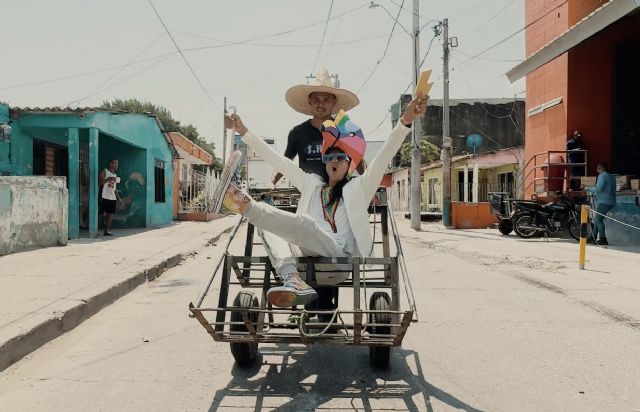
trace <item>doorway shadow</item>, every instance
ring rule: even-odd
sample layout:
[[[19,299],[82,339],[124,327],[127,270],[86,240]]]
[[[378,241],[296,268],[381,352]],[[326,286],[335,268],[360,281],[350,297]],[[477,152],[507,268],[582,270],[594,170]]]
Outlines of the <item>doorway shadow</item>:
[[[431,399],[435,399],[458,410],[482,412],[442,389],[434,386],[426,381],[418,352],[394,347],[389,369],[382,370],[370,367],[367,349],[362,347],[346,347],[316,345],[309,347],[282,344],[274,347],[261,349],[260,357],[251,368],[244,368],[234,365],[232,372],[233,378],[225,387],[215,392],[209,412],[228,409],[253,411],[272,410],[297,412],[304,411],[313,411],[320,407],[331,409],[363,411],[388,410],[433,411]]]

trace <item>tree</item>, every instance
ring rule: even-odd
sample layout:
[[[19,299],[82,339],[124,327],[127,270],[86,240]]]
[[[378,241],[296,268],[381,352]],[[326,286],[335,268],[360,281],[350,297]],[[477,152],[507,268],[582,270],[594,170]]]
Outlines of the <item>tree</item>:
[[[116,99],[112,101],[103,101],[101,108],[108,110],[120,110],[135,113],[150,113],[156,115],[164,127],[166,132],[178,132],[208,152],[213,155],[214,160],[212,168],[217,171],[221,171],[221,166],[215,157],[215,148],[214,144],[206,142],[205,138],[199,135],[197,128],[190,124],[184,125],[178,120],[174,119],[171,113],[167,108],[147,102],[143,102],[135,99]]]
[[[440,148],[434,144],[430,142],[425,138],[421,138],[419,145],[422,160],[429,162],[440,158]],[[401,158],[403,164],[411,163],[411,159],[412,143],[404,143],[400,149]]]

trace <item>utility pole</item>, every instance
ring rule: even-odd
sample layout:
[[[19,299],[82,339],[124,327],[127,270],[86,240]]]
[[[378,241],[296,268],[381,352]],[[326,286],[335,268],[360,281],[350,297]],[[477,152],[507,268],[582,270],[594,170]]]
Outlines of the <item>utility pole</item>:
[[[448,19],[445,18],[442,23],[443,27],[443,129],[441,158],[443,165],[443,181],[442,186],[443,208],[443,217],[442,222],[445,227],[451,227],[451,141],[450,132],[449,109],[449,48],[448,25]]]
[[[227,135],[227,131],[224,124],[224,118],[222,127],[223,131],[222,136],[223,145],[222,152],[222,167],[224,170],[224,168],[226,161],[226,147]],[[227,113],[227,98],[225,95],[224,100],[224,111],[223,115],[224,117]]]
[[[419,117],[414,120],[412,131],[411,177],[410,204],[411,226],[415,231],[421,231],[421,200],[420,175],[421,157],[419,145],[421,136],[421,120]],[[413,80],[414,98],[420,71],[419,25],[419,0],[413,0],[413,25],[412,29],[414,46],[413,49]]]

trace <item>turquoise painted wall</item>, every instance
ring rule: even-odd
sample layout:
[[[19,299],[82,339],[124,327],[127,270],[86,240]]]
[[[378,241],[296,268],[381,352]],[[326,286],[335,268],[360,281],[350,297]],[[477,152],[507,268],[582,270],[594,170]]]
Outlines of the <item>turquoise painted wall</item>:
[[[12,123],[13,139],[11,146],[12,163],[6,162],[9,146],[0,142],[0,174],[33,175],[33,138],[67,146],[67,132],[68,128],[79,128],[79,143],[88,143],[88,129],[94,127],[99,129],[99,170],[106,168],[109,158],[117,158],[120,162],[120,170],[118,174],[123,179],[119,187],[123,198],[128,197],[129,202],[122,211],[119,211],[114,222],[114,227],[150,227],[168,224],[172,221],[173,173],[172,167],[173,153],[160,129],[155,117],[139,114],[120,114],[105,112],[91,112],[81,115],[77,113],[49,113],[43,114],[25,113]],[[154,166],[156,158],[165,162],[165,202],[155,202]],[[8,108],[0,104],[0,122],[4,118],[8,118]]]

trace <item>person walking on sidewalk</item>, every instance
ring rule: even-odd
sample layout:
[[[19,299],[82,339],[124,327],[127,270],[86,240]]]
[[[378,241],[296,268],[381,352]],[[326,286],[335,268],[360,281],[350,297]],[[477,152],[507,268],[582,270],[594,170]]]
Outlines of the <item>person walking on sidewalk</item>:
[[[368,207],[391,160],[404,141],[415,118],[426,112],[426,98],[416,98],[410,102],[400,120],[368,168],[362,175],[350,178],[350,174],[364,156],[366,145],[362,131],[343,113],[339,113],[334,121],[325,121],[322,129],[323,143],[321,147],[321,158],[326,167],[322,176],[306,173],[287,158],[274,151],[269,145],[248,130],[238,115],[234,114],[225,118],[225,127],[234,129],[253,150],[287,178],[302,193],[296,214],[283,211],[264,203],[254,201],[229,178],[221,183],[224,195],[223,203],[231,212],[243,215],[249,222],[261,229],[272,233],[298,247],[291,249],[290,257],[275,271],[284,279],[284,285],[271,288],[267,293],[268,300],[273,306],[286,307],[307,304],[316,299],[317,293],[300,278],[294,259],[294,252],[298,256],[324,256],[329,257],[370,256],[373,250],[373,241],[369,222]],[[229,170],[225,170],[222,176],[232,176]]]
[[[608,245],[608,241],[606,237],[604,217],[616,204],[616,181],[614,176],[608,172],[608,168],[606,162],[599,162],[597,166],[598,175],[595,187],[586,188],[587,191],[595,194],[596,198],[596,205],[593,231],[590,239],[590,243],[596,243],[600,245]]]
[[[117,190],[117,185],[120,181],[120,179],[116,174],[119,164],[118,160],[112,159],[109,163],[108,167],[99,174],[99,182],[101,189],[101,194],[100,205],[102,213],[105,215],[103,236],[114,236],[110,231],[114,214],[117,208],[117,203],[123,204],[122,201]]]

